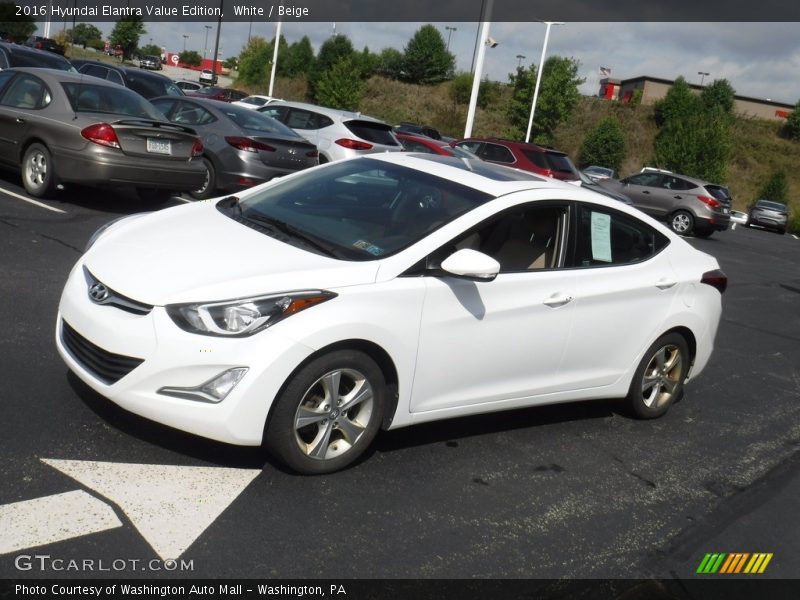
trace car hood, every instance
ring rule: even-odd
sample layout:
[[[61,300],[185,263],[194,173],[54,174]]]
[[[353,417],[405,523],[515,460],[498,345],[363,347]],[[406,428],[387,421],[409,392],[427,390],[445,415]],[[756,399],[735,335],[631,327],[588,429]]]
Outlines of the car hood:
[[[224,300],[255,295],[307,289],[328,289],[374,282],[378,268],[377,262],[351,262],[334,259],[285,243],[235,221],[218,211],[214,203],[202,202],[163,210],[118,223],[103,233],[84,257],[83,265],[101,282],[118,293],[143,303],[158,305],[174,303]]]

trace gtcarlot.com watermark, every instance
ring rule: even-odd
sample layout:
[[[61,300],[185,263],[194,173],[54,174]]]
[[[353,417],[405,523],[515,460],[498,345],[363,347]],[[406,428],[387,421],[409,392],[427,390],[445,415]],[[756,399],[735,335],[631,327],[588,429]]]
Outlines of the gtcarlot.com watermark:
[[[194,570],[193,560],[175,559],[160,560],[154,559],[121,558],[111,559],[94,559],[90,558],[72,559],[54,557],[48,554],[22,554],[15,557],[14,566],[19,571],[58,572],[129,572],[133,571],[160,572],[166,571],[175,572],[190,572]]]

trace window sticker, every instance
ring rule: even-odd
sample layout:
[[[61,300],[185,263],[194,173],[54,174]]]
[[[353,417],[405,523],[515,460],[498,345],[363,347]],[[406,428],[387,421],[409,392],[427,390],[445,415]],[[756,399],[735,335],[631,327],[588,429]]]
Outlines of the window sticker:
[[[611,229],[610,225],[611,219],[610,215],[596,212],[591,212],[591,243],[593,260],[612,263],[612,258],[610,237]]]
[[[363,250],[375,256],[379,256],[383,254],[385,250],[366,241],[362,240],[359,240],[353,243],[353,247]]]

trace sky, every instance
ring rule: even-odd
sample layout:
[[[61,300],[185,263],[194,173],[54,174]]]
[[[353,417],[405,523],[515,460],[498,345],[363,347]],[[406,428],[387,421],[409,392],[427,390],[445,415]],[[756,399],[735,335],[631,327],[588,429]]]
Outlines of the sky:
[[[580,90],[583,94],[594,95],[599,91],[600,67],[611,68],[611,77],[624,79],[645,75],[669,79],[683,75],[688,82],[698,84],[726,78],[740,95],[794,104],[800,99],[800,37],[797,23],[567,23],[552,27],[546,55],[572,56],[580,62],[580,76],[586,79]],[[402,51],[414,32],[426,22],[340,23],[283,23],[282,33],[290,44],[307,34],[316,51],[334,32],[348,36],[359,51],[365,46],[375,53],[389,46]],[[534,23],[491,23],[489,35],[499,43],[495,48],[487,48],[483,74],[492,80],[505,82],[518,65],[539,64],[546,25]],[[203,53],[204,44],[209,58],[213,50],[216,22],[206,23],[213,28],[207,31],[203,23],[150,23],[139,44],[155,43],[175,52],[183,50],[183,35],[189,35],[185,47]],[[470,72],[479,23],[435,23],[456,58],[457,70]],[[272,39],[275,34],[275,24],[262,22],[244,23],[224,22],[220,36],[221,56],[225,58],[238,54],[250,34]],[[109,33],[114,24],[102,23],[99,28]],[[454,32],[444,27],[456,27]]]

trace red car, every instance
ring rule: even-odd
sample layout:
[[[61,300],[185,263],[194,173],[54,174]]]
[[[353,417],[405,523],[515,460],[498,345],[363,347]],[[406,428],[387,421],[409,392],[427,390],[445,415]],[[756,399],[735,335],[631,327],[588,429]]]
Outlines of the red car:
[[[478,158],[467,150],[452,146],[445,142],[428,137],[404,133],[395,131],[395,137],[399,140],[405,151],[410,152],[418,152],[448,156],[455,156],[461,158]]]
[[[580,179],[577,170],[566,153],[534,144],[495,138],[468,138],[451,143],[456,147],[469,151],[484,160],[558,179],[572,181]]]
[[[185,95],[190,96],[227,102],[239,101],[248,96],[248,94],[234,89],[211,86],[195,90],[186,90]]]

